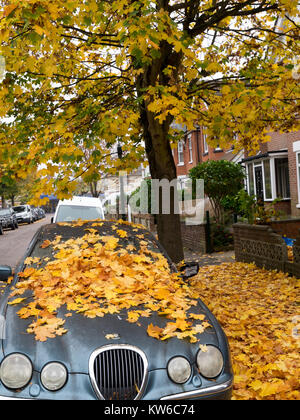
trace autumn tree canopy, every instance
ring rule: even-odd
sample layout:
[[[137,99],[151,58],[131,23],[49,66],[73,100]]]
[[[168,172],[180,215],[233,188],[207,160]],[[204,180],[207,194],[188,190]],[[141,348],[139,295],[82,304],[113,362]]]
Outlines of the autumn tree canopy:
[[[207,127],[210,144],[234,144],[236,148],[256,148],[270,130],[292,130],[300,127],[297,119],[299,87],[295,71],[299,54],[299,26],[297,22],[297,0],[135,0],[79,0],[1,0],[0,38],[2,55],[6,61],[6,74],[0,90],[1,108],[0,116],[6,118],[0,128],[0,161],[7,163],[4,172],[12,171],[21,177],[40,166],[40,182],[34,186],[36,197],[55,191],[59,197],[65,196],[76,188],[76,181],[79,177],[96,178],[100,167],[104,170],[132,169],[144,159],[145,150],[152,178],[174,180],[176,175],[170,144],[178,139],[178,134],[171,128],[174,122],[191,130],[195,123]],[[174,261],[182,258],[179,216],[172,211],[170,215],[158,215],[158,234]],[[121,161],[109,155],[114,145],[119,142],[123,145],[126,158]],[[90,161],[86,163],[85,150],[91,150]]]

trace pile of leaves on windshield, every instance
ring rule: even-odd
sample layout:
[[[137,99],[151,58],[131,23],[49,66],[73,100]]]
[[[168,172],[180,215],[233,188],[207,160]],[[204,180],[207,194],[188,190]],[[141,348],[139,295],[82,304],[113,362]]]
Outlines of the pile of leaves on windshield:
[[[11,305],[18,304],[24,305],[17,313],[22,319],[35,318],[26,331],[33,334],[39,342],[62,335],[67,332],[67,319],[75,312],[89,318],[102,317],[106,315],[127,311],[127,321],[131,323],[138,322],[140,317],[148,317],[155,312],[166,317],[166,322],[163,327],[149,323],[147,329],[148,335],[163,340],[173,337],[189,338],[191,342],[198,342],[197,335],[210,326],[203,314],[191,310],[198,302],[188,286],[172,268],[171,263],[163,255],[153,237],[138,225],[134,225],[123,222],[110,223],[97,221],[89,223],[81,221],[73,223],[60,223],[59,229],[50,226],[45,240],[41,239],[33,254],[25,262],[26,268],[18,274],[20,280],[16,285],[11,297],[21,296],[10,302]],[[57,316],[58,310],[64,306],[68,309],[64,317]]]

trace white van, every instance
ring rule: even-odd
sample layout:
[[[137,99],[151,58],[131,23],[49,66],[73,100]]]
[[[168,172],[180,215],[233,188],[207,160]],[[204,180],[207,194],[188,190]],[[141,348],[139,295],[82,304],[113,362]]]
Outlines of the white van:
[[[73,200],[63,200],[59,201],[55,214],[52,220],[54,223],[74,221],[81,219],[82,220],[87,220],[104,219],[104,213],[102,205],[100,199],[91,197],[73,197]]]

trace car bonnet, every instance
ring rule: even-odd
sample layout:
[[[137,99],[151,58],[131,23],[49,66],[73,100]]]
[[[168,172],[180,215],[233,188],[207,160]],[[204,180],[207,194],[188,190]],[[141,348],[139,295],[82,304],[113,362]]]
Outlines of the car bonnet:
[[[118,344],[127,344],[134,345],[144,352],[148,360],[150,370],[166,368],[169,359],[177,355],[183,355],[193,362],[199,349],[199,343],[221,346],[224,336],[216,320],[200,300],[198,306],[194,306],[191,312],[205,315],[211,326],[199,335],[199,342],[191,344],[188,339],[169,338],[163,342],[147,335],[147,328],[151,323],[161,327],[166,324],[166,319],[154,312],[149,318],[140,318],[138,323],[128,323],[127,318],[127,311],[105,316],[101,318],[90,319],[74,312],[71,317],[65,318],[64,315],[68,312],[64,306],[59,309],[57,316],[66,319],[64,327],[69,331],[65,334],[43,342],[36,341],[34,335],[26,333],[27,329],[32,319],[22,319],[16,314],[22,306],[14,306],[6,305],[2,307],[6,318],[6,331],[5,338],[2,342],[3,355],[18,352],[26,354],[33,362],[35,369],[39,370],[47,363],[51,361],[60,361],[64,363],[70,372],[88,373],[88,364],[91,354],[102,346]],[[48,255],[49,249],[41,249],[40,245],[45,239],[54,240],[57,235],[68,237],[83,235],[87,226],[70,229],[68,226],[60,226],[53,224],[42,228],[36,236],[28,250],[26,256]],[[159,252],[163,251],[151,233],[141,228],[135,228],[134,237],[139,234],[143,234],[144,238],[152,242]],[[110,222],[104,222],[100,233],[112,234]],[[132,227],[125,224],[121,228],[132,234]],[[17,271],[23,269],[21,264]]]

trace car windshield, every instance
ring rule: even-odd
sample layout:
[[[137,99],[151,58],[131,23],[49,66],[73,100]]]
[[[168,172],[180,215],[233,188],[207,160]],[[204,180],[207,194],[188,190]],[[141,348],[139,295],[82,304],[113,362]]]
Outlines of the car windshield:
[[[17,206],[19,207],[14,207],[13,210],[18,213],[26,211],[26,208],[23,206]]]
[[[9,214],[9,210],[5,209],[1,209],[3,210],[0,210],[0,217],[2,215],[3,216],[4,215],[8,215]]]
[[[44,240],[56,243],[58,237],[60,246],[71,239],[76,239],[84,237],[89,232],[95,232],[101,236],[100,243],[106,237],[110,238],[114,237],[118,239],[118,245],[117,250],[125,249],[130,253],[134,253],[140,250],[141,244],[146,245],[148,250],[165,255],[166,256],[153,235],[149,231],[144,229],[139,225],[130,226],[130,224],[124,223],[113,223],[104,221],[100,221],[95,223],[91,222],[87,222],[83,224],[80,222],[61,224],[62,225],[52,224],[44,226],[36,245],[30,256],[40,258],[43,266],[45,262],[45,258],[49,260],[55,260],[55,252],[52,247],[43,247]],[[118,232],[125,231],[124,237],[119,235]],[[169,260],[171,266],[173,267]]]
[[[59,207],[57,215],[56,222],[62,222],[75,221],[80,219],[83,220],[93,220],[98,219],[103,217],[100,207],[85,206],[69,205],[63,205]]]

